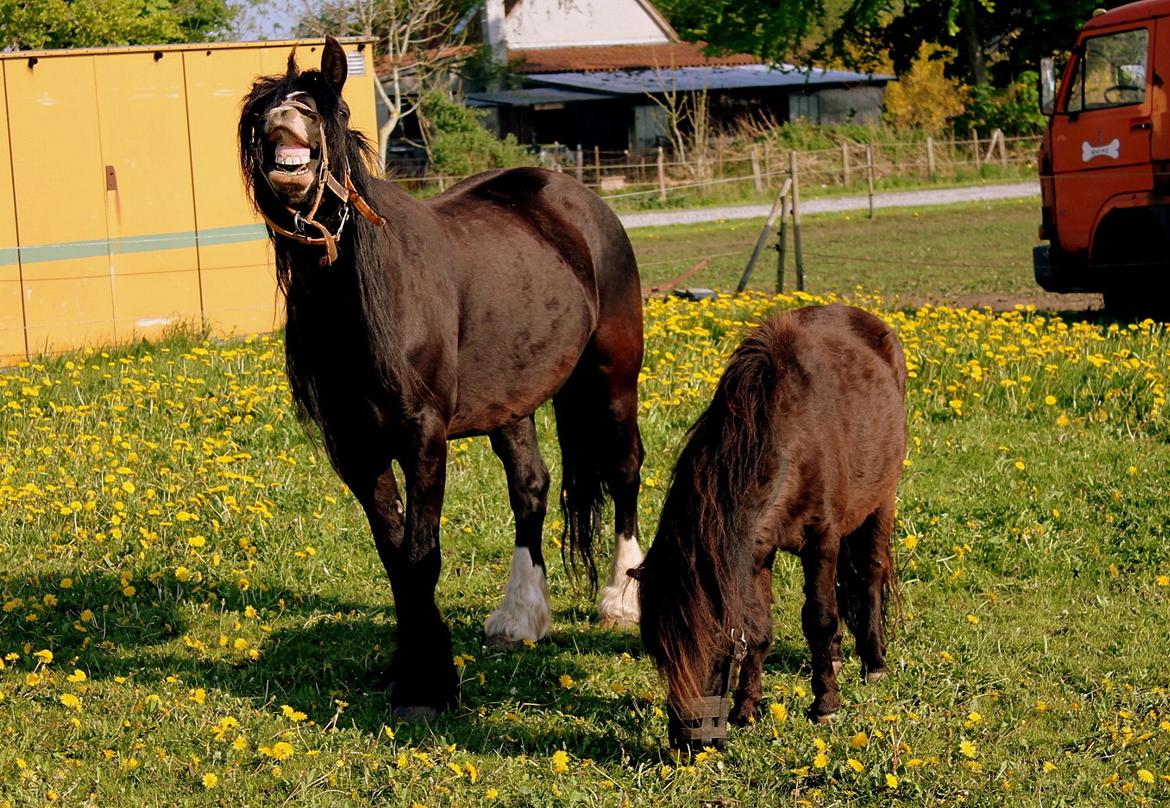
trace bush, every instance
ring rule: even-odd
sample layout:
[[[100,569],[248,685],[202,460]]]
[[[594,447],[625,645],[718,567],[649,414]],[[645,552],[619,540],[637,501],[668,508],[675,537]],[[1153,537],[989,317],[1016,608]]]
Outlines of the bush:
[[[916,130],[933,135],[940,134],[947,126],[948,122],[964,113],[967,90],[957,81],[947,77],[946,70],[955,52],[932,43],[923,43],[909,70],[897,81],[888,86],[885,97],[885,118],[892,126],[900,130]]]
[[[531,164],[533,159],[511,134],[500,140],[482,125],[476,112],[454,101],[442,89],[432,89],[423,95],[419,109],[432,171],[443,176],[464,176],[491,169]]]
[[[1024,136],[1037,134],[1043,131],[1047,119],[1039,110],[1038,75],[1034,72],[1025,72],[1014,82],[1005,88],[982,85],[971,88],[966,112],[955,121],[960,132],[975,127],[984,133],[999,128],[1008,136]]]

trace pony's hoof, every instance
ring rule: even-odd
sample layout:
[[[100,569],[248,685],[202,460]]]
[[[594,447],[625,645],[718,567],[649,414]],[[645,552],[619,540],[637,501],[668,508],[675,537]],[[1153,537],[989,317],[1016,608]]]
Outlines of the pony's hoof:
[[[418,723],[432,720],[436,718],[440,715],[440,710],[435,707],[427,705],[404,705],[393,708],[391,714],[393,720],[404,723]]]
[[[818,714],[811,715],[810,718],[816,723],[824,725],[834,723],[838,718],[838,713],[834,711],[830,713]]]
[[[885,669],[867,671],[864,678],[866,683],[875,683],[885,678],[888,672]]]
[[[629,580],[617,585],[609,585],[602,590],[598,602],[598,611],[600,623],[604,628],[637,628],[640,617],[638,591],[636,582]]]

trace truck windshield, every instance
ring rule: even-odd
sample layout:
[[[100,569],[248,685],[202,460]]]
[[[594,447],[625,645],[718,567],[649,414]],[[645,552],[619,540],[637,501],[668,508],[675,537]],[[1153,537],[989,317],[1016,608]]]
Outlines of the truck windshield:
[[[1067,101],[1066,111],[1072,113],[1101,108],[1138,104],[1144,102],[1146,85],[1148,32],[1146,28],[1133,30],[1091,38],[1085,41],[1073,77],[1073,82]]]

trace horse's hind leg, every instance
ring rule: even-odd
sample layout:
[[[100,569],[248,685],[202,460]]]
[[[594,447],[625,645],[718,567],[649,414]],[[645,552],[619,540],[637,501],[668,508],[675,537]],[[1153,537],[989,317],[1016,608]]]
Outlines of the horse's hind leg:
[[[885,596],[892,577],[892,560],[890,552],[890,539],[894,524],[894,501],[892,497],[870,515],[862,525],[842,542],[837,584],[845,619],[856,640],[857,651],[862,663],[862,672],[866,680],[872,682],[881,679],[886,673],[884,626]]]
[[[530,416],[494,431],[489,436],[493,450],[502,461],[506,472],[510,503],[515,517],[516,535],[512,564],[503,602],[485,621],[485,632],[490,644],[510,645],[528,641],[534,642],[548,635],[551,624],[551,610],[541,543],[549,483],[549,474],[539,452],[534,418]]]
[[[821,722],[831,719],[840,709],[840,694],[834,669],[833,646],[840,627],[835,587],[838,556],[838,541],[835,537],[810,535],[801,556],[804,575],[804,588],[805,602],[802,608],[802,626],[810,648],[812,665],[812,686],[814,701],[809,711],[809,718]]]
[[[625,361],[612,363],[603,370],[608,396],[608,407],[604,410],[602,438],[606,445],[602,457],[604,477],[614,504],[615,530],[615,547],[609,579],[599,594],[598,612],[601,623],[608,626],[630,627],[638,625],[640,613],[637,583],[627,575],[628,571],[642,563],[643,555],[638,542],[637,503],[641,481],[640,473],[644,452],[637,423],[637,398],[636,385],[640,362],[640,350],[638,365]]]

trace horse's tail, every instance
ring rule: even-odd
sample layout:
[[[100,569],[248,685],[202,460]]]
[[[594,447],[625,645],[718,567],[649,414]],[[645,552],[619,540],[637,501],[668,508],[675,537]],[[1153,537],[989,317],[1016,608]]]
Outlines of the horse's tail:
[[[674,471],[656,537],[642,566],[634,575],[640,580],[642,637],[669,683],[673,699],[697,698],[713,664],[729,652],[729,629],[745,629],[756,621],[743,589],[742,560],[751,538],[742,522],[746,506],[758,498],[759,483],[779,473],[778,434],[772,415],[785,374],[802,372],[792,353],[791,338],[782,322],[770,321],[747,337],[735,352],[710,405],[690,431]]]
[[[594,541],[601,526],[601,512],[606,493],[603,471],[603,447],[596,416],[601,405],[594,402],[588,385],[578,384],[571,378],[553,399],[562,463],[562,481],[560,500],[563,521],[562,552],[570,569],[584,570],[591,595],[596,591],[598,578],[594,552]]]

